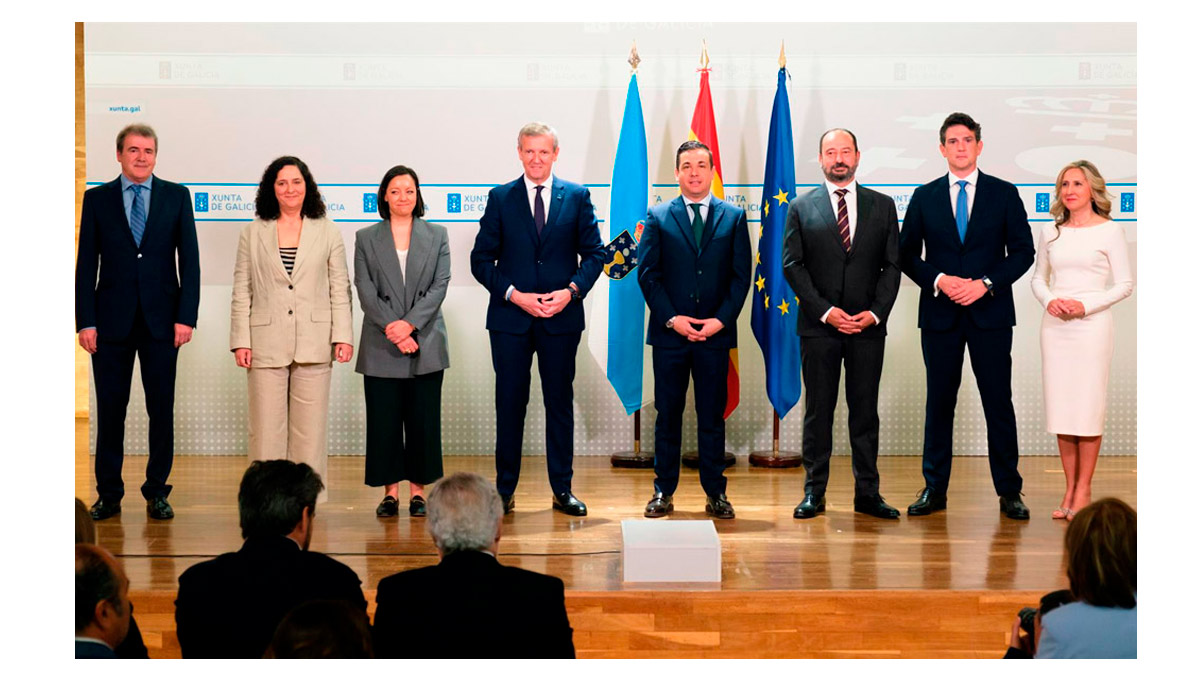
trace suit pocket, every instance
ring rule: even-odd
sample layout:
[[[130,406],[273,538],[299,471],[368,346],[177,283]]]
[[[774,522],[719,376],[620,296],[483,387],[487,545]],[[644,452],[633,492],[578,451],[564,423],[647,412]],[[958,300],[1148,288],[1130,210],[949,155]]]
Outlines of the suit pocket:
[[[321,323],[332,323],[332,313],[330,308],[325,308],[323,309],[316,309],[311,311],[311,321]]]
[[[249,324],[251,327],[258,326],[263,326],[271,324],[271,315],[264,313],[250,313]]]

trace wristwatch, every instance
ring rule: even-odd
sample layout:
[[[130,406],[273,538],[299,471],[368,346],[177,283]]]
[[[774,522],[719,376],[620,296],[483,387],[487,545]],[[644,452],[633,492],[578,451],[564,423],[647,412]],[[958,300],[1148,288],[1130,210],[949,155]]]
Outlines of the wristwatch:
[[[577,300],[580,298],[579,292],[577,290],[574,286],[568,286],[569,291],[572,299]]]
[[[672,317],[666,321],[665,326],[668,329],[673,329],[674,322],[676,317]]]
[[[989,295],[994,295],[994,287],[993,283],[986,275],[980,278],[982,282],[985,286]]]

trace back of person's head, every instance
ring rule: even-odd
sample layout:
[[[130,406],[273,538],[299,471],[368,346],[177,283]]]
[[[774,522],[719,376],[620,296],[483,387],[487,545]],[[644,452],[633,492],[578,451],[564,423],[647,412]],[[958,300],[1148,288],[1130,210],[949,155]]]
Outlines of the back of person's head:
[[[75,543],[95,544],[97,540],[95,524],[86,505],[79,499],[75,497]]]
[[[283,460],[253,461],[242,477],[238,495],[240,523],[243,538],[278,535],[285,536],[292,532],[301,520],[304,509],[308,507],[310,515],[314,515],[317,497],[323,486],[321,478],[306,464]]]
[[[1136,563],[1137,515],[1130,506],[1119,499],[1104,498],[1080,510],[1069,524],[1065,537],[1067,572],[1071,591],[1076,599],[1095,606],[1133,608],[1136,604]]]
[[[283,618],[276,630],[273,638],[265,653],[264,658],[284,659],[295,658],[374,658],[370,629],[365,612],[341,600],[324,599],[307,602],[296,607]]]
[[[493,484],[479,474],[460,472],[443,478],[436,482],[429,491],[427,499],[427,513],[428,527],[433,540],[443,555],[464,550],[488,550],[496,542],[503,513],[503,506],[498,493]]]
[[[115,559],[107,551],[93,544],[78,543],[75,547],[75,599],[76,605],[75,628],[76,635],[87,633],[101,639],[114,647],[123,640],[128,630],[130,612],[127,599],[128,582]]]

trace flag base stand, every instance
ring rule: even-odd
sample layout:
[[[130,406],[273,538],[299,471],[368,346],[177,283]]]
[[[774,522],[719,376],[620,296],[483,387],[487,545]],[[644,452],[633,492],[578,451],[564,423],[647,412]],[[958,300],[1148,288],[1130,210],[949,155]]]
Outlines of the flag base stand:
[[[700,460],[697,452],[683,453],[681,460],[683,465],[689,468],[698,469],[700,465]],[[733,453],[726,451],[724,454],[724,461],[725,467],[730,467],[736,464],[736,457]]]
[[[610,458],[612,466],[618,468],[651,469],[654,467],[654,454],[635,451],[620,451],[612,454]]]
[[[801,453],[787,451],[771,452],[760,451],[749,454],[749,462],[752,466],[766,468],[794,468],[802,465],[802,457]]]

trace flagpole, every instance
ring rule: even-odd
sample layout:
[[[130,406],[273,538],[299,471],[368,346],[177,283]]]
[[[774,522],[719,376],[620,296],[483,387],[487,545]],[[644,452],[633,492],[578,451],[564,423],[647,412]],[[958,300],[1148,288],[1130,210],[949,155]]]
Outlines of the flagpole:
[[[777,410],[773,408],[772,413],[773,420],[772,429],[772,447],[770,452],[757,451],[750,453],[749,461],[752,466],[767,468],[793,468],[802,464],[802,454],[797,452],[780,450],[780,425],[781,419]],[[782,40],[778,63],[781,70],[786,68],[786,57]]]
[[[619,468],[634,468],[641,469],[654,468],[654,452],[642,453],[641,448],[641,407],[633,412],[633,451],[618,451],[613,453],[610,458],[611,466]],[[641,60],[637,53],[636,42],[634,40],[628,61],[631,67],[631,76],[636,76],[638,65]]]

